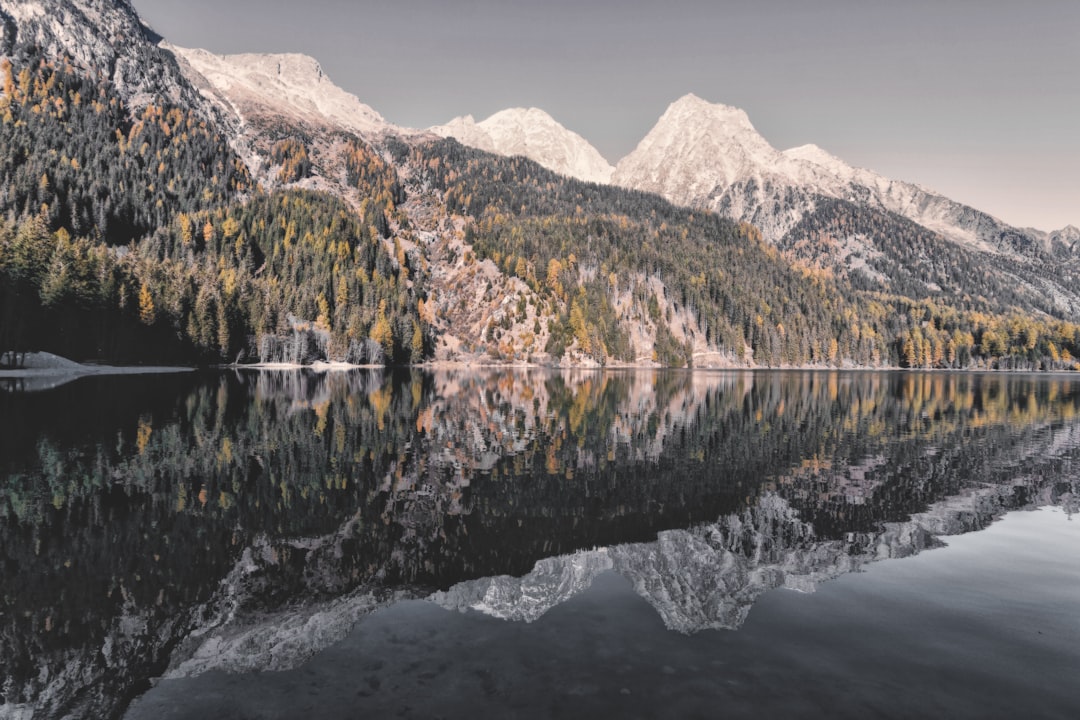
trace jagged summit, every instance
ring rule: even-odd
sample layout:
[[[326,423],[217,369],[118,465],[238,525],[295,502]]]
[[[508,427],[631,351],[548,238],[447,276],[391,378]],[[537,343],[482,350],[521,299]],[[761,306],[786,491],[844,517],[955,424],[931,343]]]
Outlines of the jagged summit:
[[[605,183],[609,182],[614,169],[592,145],[579,135],[567,129],[543,110],[536,108],[514,108],[501,111],[478,123],[470,116],[455,118],[445,125],[433,127],[430,131],[443,137],[453,137],[466,145],[505,156],[523,155],[556,172],[590,182]]]
[[[188,106],[204,116],[210,111],[156,44],[158,36],[144,24],[130,3],[123,0],[0,0],[0,54],[10,54],[32,45],[47,58],[69,57],[76,67],[107,77],[133,110],[162,99],[173,104]]]
[[[754,177],[761,185],[775,175],[785,176],[786,159],[756,131],[745,112],[732,106],[710,103],[690,93],[673,102],[635,150],[618,163],[613,179],[614,184],[660,194],[677,204],[715,207],[712,198],[741,181]]]
[[[257,113],[270,113],[315,125],[328,126],[361,134],[379,132],[389,125],[377,112],[334,84],[314,58],[300,54],[251,54],[219,55],[200,49],[187,49],[165,44],[167,48],[181,61],[181,65],[197,74],[192,80],[206,94],[210,95],[242,119]]]
[[[856,168],[812,143],[780,152],[756,131],[744,111],[726,105],[710,103],[690,93],[674,102],[636,149],[619,163],[612,181],[621,186],[660,194],[676,204],[707,208],[736,219],[755,223],[770,241],[777,242],[812,209],[817,196],[846,200],[871,209],[894,212],[965,247],[996,254],[1010,254],[1022,232],[987,214],[912,183],[892,180],[870,170]],[[1045,233],[1026,233],[1032,238],[1045,237]]]
[[[753,126],[747,114],[743,109],[733,106],[707,101],[693,93],[688,93],[669,105],[664,116],[686,117],[692,115],[706,115],[716,120],[731,125],[754,130]]]

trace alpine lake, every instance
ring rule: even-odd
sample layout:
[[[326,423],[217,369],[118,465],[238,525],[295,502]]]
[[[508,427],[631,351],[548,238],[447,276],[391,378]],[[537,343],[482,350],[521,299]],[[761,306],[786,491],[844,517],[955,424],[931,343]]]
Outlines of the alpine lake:
[[[1080,378],[1056,375],[829,371],[594,371],[457,369],[430,371],[224,371],[83,378],[45,388],[10,380],[0,387],[0,718],[544,718],[1080,718]]]

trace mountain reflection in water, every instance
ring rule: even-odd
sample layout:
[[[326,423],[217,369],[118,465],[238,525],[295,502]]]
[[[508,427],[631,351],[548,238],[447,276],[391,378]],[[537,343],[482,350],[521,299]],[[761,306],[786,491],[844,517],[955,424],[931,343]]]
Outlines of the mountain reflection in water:
[[[809,372],[361,372],[318,374],[297,371],[83,379],[46,392],[0,395],[0,583],[0,713],[116,717],[152,677],[189,675],[212,669],[287,669],[344,636],[362,615],[401,598],[428,597],[447,607],[474,608],[504,618],[533,620],[610,569],[624,575],[673,630],[738,627],[761,592],[779,586],[804,589],[878,559],[908,555],[937,544],[936,536],[981,529],[1008,509],[1060,503],[1075,512],[1080,430],[1080,383],[1070,378],[1012,375]]]

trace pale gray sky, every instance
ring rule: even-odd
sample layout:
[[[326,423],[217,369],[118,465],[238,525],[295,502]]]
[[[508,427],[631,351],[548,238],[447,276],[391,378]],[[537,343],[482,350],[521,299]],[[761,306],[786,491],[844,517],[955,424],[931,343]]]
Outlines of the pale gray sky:
[[[745,109],[759,132],[780,149],[813,142],[854,165],[924,185],[1018,225],[1050,230],[1080,221],[1080,0],[905,0],[421,0],[303,0],[133,0],[139,13],[174,44],[218,52],[302,52],[316,57],[333,81],[398,125],[424,128],[469,113],[480,119],[506,107],[540,107],[596,146],[613,164],[633,149],[670,103],[687,92]]]

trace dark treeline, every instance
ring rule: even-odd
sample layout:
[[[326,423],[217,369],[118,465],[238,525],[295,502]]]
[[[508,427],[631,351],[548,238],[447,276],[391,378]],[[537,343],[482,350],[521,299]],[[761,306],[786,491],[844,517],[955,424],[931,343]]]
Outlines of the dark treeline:
[[[403,251],[395,258],[373,224],[365,224],[350,207],[330,195],[299,191],[257,196],[215,211],[182,215],[150,236],[119,250],[83,238],[71,239],[63,229],[51,234],[40,215],[15,226],[0,220],[0,275],[3,279],[3,344],[7,349],[48,349],[71,357],[129,361],[191,361],[252,360],[305,362],[324,359],[346,359],[357,363],[416,362],[423,357],[429,334],[418,313],[422,280],[410,281],[409,258]]]

